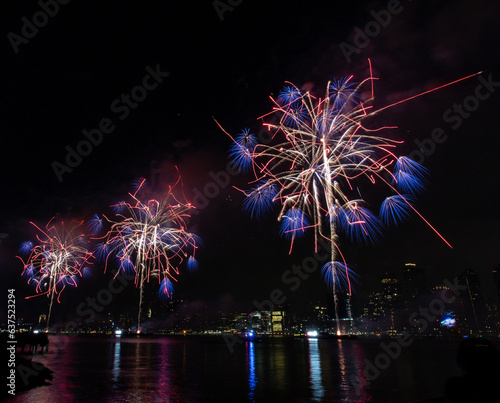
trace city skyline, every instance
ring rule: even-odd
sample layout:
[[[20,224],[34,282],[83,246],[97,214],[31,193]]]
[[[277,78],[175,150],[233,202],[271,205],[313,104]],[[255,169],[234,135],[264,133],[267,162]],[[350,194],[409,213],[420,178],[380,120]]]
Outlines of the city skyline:
[[[441,323],[443,315],[451,313],[457,322],[452,327],[461,334],[496,334],[500,329],[500,298],[493,300],[484,300],[484,288],[473,269],[466,269],[453,279],[446,279],[443,283],[433,284],[426,281],[425,272],[413,263],[407,263],[397,271],[380,276],[379,283],[366,290],[366,295],[353,295],[348,301],[346,292],[339,294],[341,326],[353,334],[364,335],[396,334],[408,332],[415,333],[419,323],[417,318],[437,300],[444,301],[438,308],[432,308],[431,334],[442,335],[446,326]],[[284,298],[280,301],[264,300],[238,304],[227,299],[223,305],[218,301],[185,301],[172,298],[167,301],[158,300],[155,287],[149,286],[144,291],[144,304],[141,322],[145,322],[143,332],[166,333],[218,333],[230,330],[242,332],[248,331],[275,334],[269,326],[264,328],[260,325],[251,325],[253,318],[268,315],[271,319],[271,312],[278,311],[286,312],[286,322],[279,334],[305,333],[310,328],[332,333],[336,324],[331,293],[327,293],[301,305],[291,304]],[[133,296],[138,292],[132,284],[132,276],[115,279],[115,284],[82,301],[74,309],[56,309],[56,319],[50,328],[56,332],[108,332],[120,329],[126,332],[134,332],[137,325],[137,307]],[[19,328],[42,329],[46,324],[47,316],[43,309],[38,314],[18,315]],[[352,312],[353,322],[349,324],[346,303]],[[408,270],[418,273],[417,277],[408,275]],[[235,330],[234,323],[239,323],[239,328]]]

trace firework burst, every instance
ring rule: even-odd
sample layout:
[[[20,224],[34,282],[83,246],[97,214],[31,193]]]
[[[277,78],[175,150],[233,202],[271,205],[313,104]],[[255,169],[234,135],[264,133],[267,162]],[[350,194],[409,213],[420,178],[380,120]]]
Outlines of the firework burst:
[[[259,144],[255,136],[247,129],[235,137],[230,136],[234,142],[229,153],[234,167],[241,172],[253,171],[255,184],[253,189],[244,192],[246,196],[242,207],[254,217],[266,215],[279,206],[278,219],[281,224],[280,233],[290,241],[290,252],[296,239],[304,235],[305,230],[313,230],[316,248],[320,239],[328,240],[331,249],[330,260],[323,268],[325,279],[333,289],[337,333],[340,334],[337,289],[343,285],[350,295],[352,270],[347,265],[339,247],[339,234],[343,235],[352,241],[373,244],[382,236],[384,229],[398,224],[416,211],[413,205],[415,199],[425,187],[427,170],[409,158],[396,156],[395,149],[403,142],[389,138],[386,134],[391,127],[368,128],[366,120],[389,106],[376,110],[373,106],[373,79],[372,75],[360,83],[354,83],[351,76],[327,83],[325,97],[317,97],[288,83],[276,99],[271,98],[274,105],[271,113],[280,118],[277,123],[265,123],[272,136],[272,140],[266,144]],[[369,203],[362,198],[359,187],[373,185],[377,183],[384,183],[392,193],[381,205],[379,217],[369,209]],[[422,219],[449,245],[443,237],[419,214]]]
[[[87,266],[92,258],[92,253],[88,251],[88,243],[85,239],[83,231],[83,222],[72,222],[69,228],[62,222],[54,224],[52,219],[43,230],[35,224],[30,222],[39,232],[36,245],[30,241],[23,242],[18,250],[26,256],[26,260],[18,256],[23,264],[23,275],[29,284],[35,287],[36,295],[47,295],[49,299],[49,310],[47,318],[47,331],[54,301],[60,302],[60,296],[65,287],[76,287],[79,279],[83,273],[89,270]]]
[[[96,229],[94,237],[100,241],[96,248],[96,257],[105,262],[105,267],[111,264],[117,267],[119,273],[135,274],[135,285],[140,289],[138,321],[138,332],[140,332],[140,323],[144,285],[153,279],[159,283],[159,296],[162,300],[171,297],[180,266],[184,263],[190,271],[197,268],[198,264],[195,258],[195,254],[200,244],[200,240],[197,235],[187,232],[187,221],[190,210],[195,208],[192,204],[179,201],[174,194],[173,189],[175,185],[159,200],[140,197],[145,181],[141,180],[137,185],[134,193],[129,193],[132,202],[121,201],[112,207],[116,214],[114,218],[94,216],[89,227]],[[98,231],[102,222],[108,223],[110,227],[107,233],[103,236],[98,236]]]

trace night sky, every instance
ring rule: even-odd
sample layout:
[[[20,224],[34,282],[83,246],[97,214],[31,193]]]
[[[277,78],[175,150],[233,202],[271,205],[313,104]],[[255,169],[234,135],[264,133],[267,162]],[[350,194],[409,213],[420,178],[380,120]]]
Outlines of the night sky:
[[[500,263],[500,231],[498,169],[500,113],[499,29],[500,3],[492,1],[411,1],[393,2],[273,1],[221,1],[167,2],[73,1],[60,5],[29,39],[21,38],[23,25],[42,9],[36,1],[1,3],[2,38],[0,119],[2,176],[0,220],[0,268],[3,277],[2,288],[16,288],[19,312],[36,312],[45,307],[44,297],[23,301],[31,290],[20,277],[22,263],[15,258],[20,242],[35,237],[29,221],[43,225],[54,216],[65,219],[88,219],[92,213],[106,212],[110,205],[125,198],[133,180],[157,174],[162,184],[174,180],[176,165],[181,173],[186,194],[191,201],[213,179],[210,173],[225,171],[231,140],[215,125],[214,118],[232,135],[247,127],[256,132],[261,128],[258,117],[271,110],[269,95],[277,95],[287,80],[321,95],[329,79],[352,75],[356,81],[368,77],[370,58],[375,76],[375,106],[381,107],[482,70],[483,79],[493,81],[487,99],[480,100],[469,114],[453,109],[475,94],[480,81],[476,77],[391,108],[377,116],[376,124],[399,127],[389,135],[405,141],[399,152],[407,155],[419,149],[414,140],[421,141],[428,154],[422,164],[431,170],[430,184],[416,207],[453,245],[452,251],[417,217],[386,236],[376,247],[341,244],[346,257],[362,278],[355,290],[361,297],[374,289],[380,275],[387,271],[399,272],[405,262],[414,262],[425,269],[430,285],[439,284],[470,267],[478,270],[487,297],[494,299],[491,270]],[[241,307],[266,298],[274,288],[283,289],[289,303],[299,306],[313,300],[326,301],[327,289],[318,270],[293,293],[281,280],[282,273],[312,254],[312,239],[303,239],[289,256],[289,243],[279,238],[276,220],[255,221],[240,211],[243,195],[232,187],[246,188],[251,176],[237,175],[193,217],[190,229],[205,241],[199,255],[199,272],[180,277],[175,296],[190,301],[205,301],[217,308]],[[63,174],[61,183],[53,170],[53,161],[64,163],[68,145],[74,149],[84,137],[82,131],[98,128],[104,118],[114,126],[72,172]],[[362,48],[346,57],[345,43],[353,47],[358,35],[388,4],[400,11]],[[83,280],[78,289],[65,291],[69,308],[110,280],[96,264],[92,278]],[[149,70],[162,71],[159,82],[141,102],[127,106],[120,98],[142,82]],[[442,128],[441,143],[429,143],[434,129]]]

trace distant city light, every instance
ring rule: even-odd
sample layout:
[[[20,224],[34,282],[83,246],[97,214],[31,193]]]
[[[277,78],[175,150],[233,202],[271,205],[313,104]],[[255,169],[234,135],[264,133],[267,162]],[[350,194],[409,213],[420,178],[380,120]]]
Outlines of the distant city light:
[[[315,330],[311,331],[308,331],[307,333],[307,337],[316,337],[318,336],[318,332]]]
[[[122,334],[122,330],[118,329],[115,331],[115,335],[117,336],[121,336]]]

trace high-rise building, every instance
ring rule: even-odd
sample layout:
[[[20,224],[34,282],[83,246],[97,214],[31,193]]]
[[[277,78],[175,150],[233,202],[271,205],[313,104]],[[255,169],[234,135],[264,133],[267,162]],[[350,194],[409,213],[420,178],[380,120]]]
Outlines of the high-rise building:
[[[396,316],[395,310],[400,307],[402,298],[401,297],[401,284],[399,278],[393,273],[387,273],[381,278],[382,294],[382,300],[385,317],[389,320],[387,329],[386,329],[388,333],[395,333],[397,329]]]
[[[285,319],[286,315],[285,311],[280,308],[274,308],[271,314],[272,330],[272,334],[282,334],[285,330]]]
[[[500,265],[498,265],[493,271],[492,269],[492,274],[494,279],[494,283],[497,291],[498,298],[500,299]]]
[[[262,327],[262,331],[266,333],[272,333],[272,311],[260,311]]]
[[[486,315],[485,332],[487,337],[493,338],[497,338],[500,331],[500,312],[498,304],[486,304]]]
[[[383,303],[385,310],[395,309],[399,304],[401,299],[400,281],[396,274],[392,273],[387,273],[381,277],[382,295]]]
[[[486,309],[478,275],[476,271],[472,269],[467,269],[458,277],[459,283],[467,287],[460,296],[460,299],[462,310],[460,317],[464,325],[465,329],[472,333],[482,332],[484,329]]]
[[[43,328],[47,326],[47,315],[45,314],[41,314],[39,317],[38,324],[39,328]]]
[[[401,295],[405,303],[408,304],[416,300],[418,296],[425,294],[427,291],[424,270],[420,268],[414,263],[406,263],[403,269],[402,274],[401,291]]]
[[[384,313],[383,298],[382,293],[370,293],[368,296],[368,302],[363,311],[363,316],[367,318],[373,322],[379,321],[382,317]]]
[[[117,326],[120,330],[129,332],[134,322],[134,318],[132,318],[128,313],[124,313],[119,315],[119,318],[117,322]]]
[[[315,305],[313,308],[313,317],[315,320],[320,322],[329,320],[329,316],[327,307],[325,306],[319,305]]]

